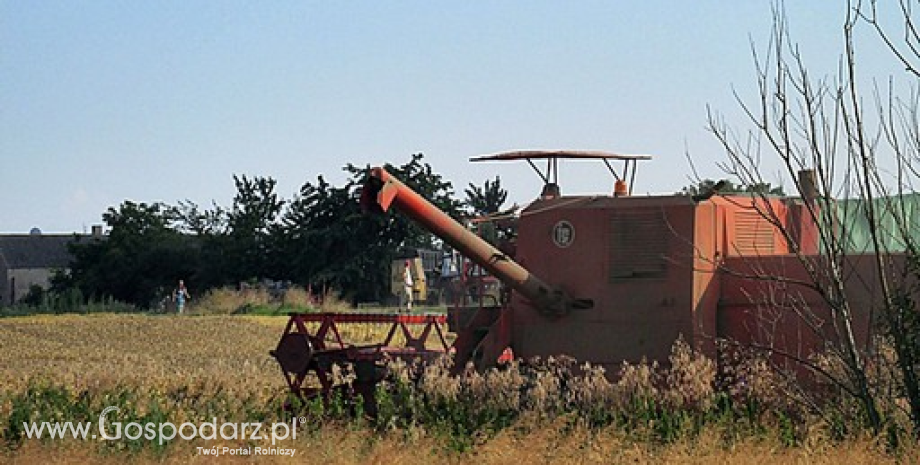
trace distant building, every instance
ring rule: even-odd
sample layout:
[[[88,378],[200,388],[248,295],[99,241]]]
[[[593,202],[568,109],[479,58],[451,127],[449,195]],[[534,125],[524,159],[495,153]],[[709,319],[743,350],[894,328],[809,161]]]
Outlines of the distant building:
[[[49,289],[51,278],[56,271],[69,269],[73,257],[67,245],[82,238],[91,236],[72,234],[43,234],[37,229],[33,229],[30,234],[8,235],[0,235],[0,305],[10,305],[22,299],[34,284]],[[100,226],[93,226],[93,237],[102,237],[102,231]]]

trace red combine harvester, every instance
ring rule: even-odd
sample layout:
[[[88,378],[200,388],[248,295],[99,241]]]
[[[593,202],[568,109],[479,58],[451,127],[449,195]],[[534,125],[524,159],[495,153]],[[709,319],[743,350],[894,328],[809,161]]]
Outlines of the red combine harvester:
[[[357,380],[351,387],[357,393],[367,392],[383,375],[382,363],[391,358],[431,358],[447,351],[460,369],[470,363],[485,369],[512,352],[515,359],[563,355],[604,367],[613,375],[623,361],[637,362],[642,359],[667,361],[674,342],[681,337],[709,356],[715,356],[717,337],[768,346],[805,357],[824,343],[792,313],[781,309],[807,304],[813,317],[809,324],[831,321],[825,303],[814,290],[794,283],[809,281],[803,262],[791,252],[819,257],[817,228],[808,209],[819,208],[813,198],[714,195],[715,191],[699,195],[631,196],[637,163],[650,156],[568,151],[553,152],[525,151],[478,157],[471,161],[526,160],[545,182],[540,197],[520,212],[514,248],[500,250],[486,242],[379,167],[371,170],[362,194],[362,203],[367,210],[386,211],[392,208],[421,225],[511,288],[510,297],[498,305],[473,305],[449,307],[447,319],[457,339],[448,348],[441,333],[444,316],[364,315],[294,315],[274,353],[294,393],[311,394],[302,384],[309,371],[317,374],[323,393],[334,389],[328,376],[334,363],[354,363]],[[603,162],[615,178],[613,195],[563,196],[558,185],[558,161],[575,159]],[[409,325],[424,325],[422,337],[407,337],[408,347],[394,348],[383,345],[354,347],[338,339],[334,324],[345,321],[388,322],[410,336]],[[854,309],[865,314],[855,315],[855,338],[864,341],[868,333],[868,310],[877,300],[871,285],[877,273],[869,256],[850,256],[855,271],[845,284]],[[440,336],[438,349],[426,349],[424,341],[433,330]],[[809,171],[801,173],[802,192],[814,192]],[[310,334],[303,322],[315,319],[324,321],[320,331]],[[784,228],[772,224],[759,211],[771,211]],[[331,348],[326,340],[330,330],[337,336]],[[611,162],[623,162],[622,171],[615,170]],[[544,171],[533,161],[547,162]],[[761,279],[767,275],[786,279]]]

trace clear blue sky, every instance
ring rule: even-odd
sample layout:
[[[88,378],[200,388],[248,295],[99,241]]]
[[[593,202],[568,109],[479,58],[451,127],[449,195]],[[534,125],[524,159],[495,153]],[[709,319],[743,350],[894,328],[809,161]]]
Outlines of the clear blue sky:
[[[460,192],[470,182],[480,184],[497,174],[518,204],[534,198],[541,184],[526,164],[470,164],[471,156],[516,149],[578,149],[650,154],[656,158],[640,167],[636,193],[674,192],[689,182],[688,150],[702,176],[720,177],[716,162],[725,158],[705,128],[707,103],[741,123],[731,89],[753,99],[751,39],[762,49],[771,29],[771,1],[432,2],[76,1],[0,1],[0,233],[23,233],[36,226],[47,232],[80,232],[101,221],[101,213],[125,200],[174,203],[183,199],[229,206],[234,192],[232,174],[269,176],[278,180],[280,194],[289,200],[304,182],[323,176],[340,185],[345,164],[405,163],[417,151]],[[794,2],[786,7],[793,34],[821,72],[832,72],[840,47],[843,2]],[[581,162],[563,166],[561,182],[564,193],[609,193],[613,182],[603,166]]]

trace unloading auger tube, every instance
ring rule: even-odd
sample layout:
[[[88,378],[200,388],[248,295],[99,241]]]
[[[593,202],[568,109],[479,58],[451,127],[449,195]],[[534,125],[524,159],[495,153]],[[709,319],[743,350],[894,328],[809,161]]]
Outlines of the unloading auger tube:
[[[380,167],[371,168],[360,199],[364,209],[370,211],[387,211],[392,206],[443,240],[460,253],[485,269],[504,283],[528,299],[539,312],[548,316],[563,316],[572,310],[592,308],[593,304],[591,300],[573,298],[560,289],[551,287],[493,246],[473,233]]]

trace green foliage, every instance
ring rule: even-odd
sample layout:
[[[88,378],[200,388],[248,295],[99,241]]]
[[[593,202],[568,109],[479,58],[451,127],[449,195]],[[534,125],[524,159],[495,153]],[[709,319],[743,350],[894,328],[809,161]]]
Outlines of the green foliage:
[[[479,216],[498,213],[505,202],[508,194],[506,190],[501,187],[501,181],[499,176],[495,176],[494,182],[486,179],[483,188],[470,183],[468,188],[465,189],[466,199],[465,203],[472,211],[474,215]]]
[[[698,195],[713,191],[714,189],[721,194],[759,194],[768,195],[785,196],[786,194],[782,186],[773,186],[769,183],[763,182],[746,185],[742,184],[736,184],[730,180],[723,180],[717,181],[710,179],[705,179],[696,184],[683,187],[677,194],[691,196]]]
[[[178,426],[180,418],[197,423],[214,420],[235,422],[246,421],[287,421],[279,400],[268,405],[251,397],[238,398],[220,386],[204,391],[186,387],[163,391],[138,389],[125,386],[118,386],[102,390],[75,390],[63,385],[37,380],[20,393],[0,392],[0,400],[8,406],[8,417],[1,426],[0,437],[7,448],[17,448],[27,439],[24,423],[31,422],[93,422],[89,434],[96,434],[99,430],[98,420],[105,407],[115,407],[119,410],[107,417],[109,422],[121,422],[121,439],[95,442],[102,453],[122,451],[132,454],[147,450],[160,454],[174,443],[183,441],[178,437],[162,442],[141,437],[134,440],[125,437],[125,427],[130,422],[142,425],[172,422]],[[52,442],[46,431],[41,441]],[[110,424],[108,434],[115,434],[116,430]]]
[[[431,248],[434,244],[432,235],[401,214],[390,213],[380,216],[368,215],[361,211],[359,200],[361,191],[367,175],[366,168],[359,168],[349,164],[344,169],[351,174],[351,179],[342,187],[331,186],[321,175],[315,183],[306,182],[283,216],[280,237],[284,275],[295,282],[309,285],[316,289],[330,288],[339,291],[343,298],[353,301],[381,301],[387,296],[389,287],[389,264],[401,247]],[[385,166],[388,171],[448,214],[459,216],[460,204],[452,198],[451,184],[433,171],[420,154],[415,154],[409,162],[401,166]]]
[[[228,215],[228,231],[223,246],[223,255],[232,257],[232,264],[223,270],[229,282],[239,282],[254,278],[275,278],[279,277],[273,260],[277,246],[274,242],[273,234],[276,224],[285,204],[275,192],[276,181],[270,178],[256,177],[251,179],[244,176],[234,176],[237,193],[233,201],[233,206]]]
[[[177,207],[171,207],[169,212],[171,223],[175,229],[185,233],[200,236],[219,234],[225,231],[227,227],[227,212],[222,208],[214,203],[212,210],[203,210],[195,203],[189,200],[178,201]]]
[[[46,291],[42,286],[35,284],[31,285],[27,294],[20,299],[20,303],[27,306],[37,306],[41,304],[45,299],[46,295]]]
[[[315,183],[306,182],[292,201],[285,201],[275,192],[276,180],[264,177],[233,176],[237,191],[231,208],[203,209],[187,199],[176,206],[125,201],[117,208],[111,208],[102,216],[111,231],[106,238],[80,238],[72,249],[75,259],[70,272],[54,278],[53,290],[62,296],[65,290],[75,288],[88,298],[111,298],[145,308],[156,307],[163,298],[171,295],[179,279],[184,279],[193,294],[202,295],[210,289],[269,279],[297,283],[306,288],[336,292],[349,301],[381,301],[388,294],[390,262],[400,247],[432,248],[436,242],[432,235],[401,215],[392,213],[382,216],[365,215],[360,209],[359,198],[367,170],[350,164],[343,168],[352,176],[343,186],[331,186],[321,175]],[[386,167],[390,172],[448,214],[459,218],[461,204],[453,198],[452,185],[423,161],[423,155],[417,153],[404,165]],[[41,298],[36,292],[29,301],[35,305]]]
[[[98,299],[111,298],[145,308],[150,307],[161,297],[164,289],[169,288],[179,279],[193,275],[198,263],[198,245],[193,237],[185,236],[169,226],[170,216],[169,208],[160,203],[150,204],[124,201],[118,209],[111,208],[102,216],[111,231],[106,238],[84,238],[72,244],[71,251],[74,256],[69,275],[58,275],[52,283],[52,290],[61,294],[72,288],[79,289],[85,297]]]
[[[516,233],[516,228],[513,211],[517,206],[508,211],[500,211],[507,198],[508,192],[501,187],[500,177],[496,176],[494,182],[487,180],[482,188],[471,183],[465,191],[466,197],[465,205],[471,210],[473,215],[481,219],[488,217],[493,219],[486,221],[477,222],[476,227],[478,235],[491,244],[499,247],[503,244],[513,239]]]
[[[32,315],[76,313],[82,314],[99,313],[135,313],[143,310],[132,305],[116,301],[110,298],[98,300],[93,299],[85,300],[79,288],[68,288],[60,292],[53,291],[49,292],[42,291],[40,300],[36,303],[32,302],[20,302],[13,306],[0,308],[0,317],[12,317]]]

